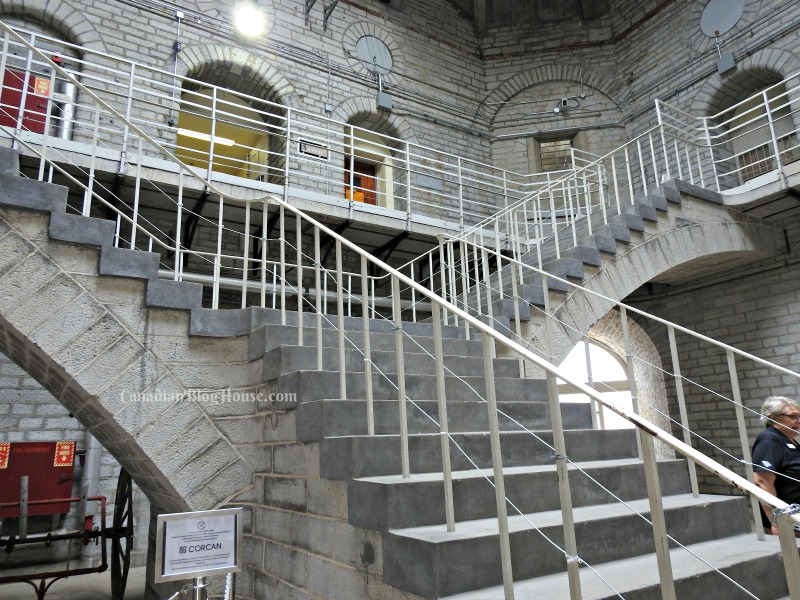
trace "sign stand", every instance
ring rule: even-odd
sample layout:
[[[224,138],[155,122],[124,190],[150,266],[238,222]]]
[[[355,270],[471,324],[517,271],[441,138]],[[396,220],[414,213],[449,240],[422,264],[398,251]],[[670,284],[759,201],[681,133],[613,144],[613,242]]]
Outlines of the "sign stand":
[[[242,508],[223,509],[158,515],[157,519],[155,583],[193,579],[193,600],[202,600],[203,589],[208,586],[206,578],[211,575],[230,574],[241,571],[242,541],[243,535]]]

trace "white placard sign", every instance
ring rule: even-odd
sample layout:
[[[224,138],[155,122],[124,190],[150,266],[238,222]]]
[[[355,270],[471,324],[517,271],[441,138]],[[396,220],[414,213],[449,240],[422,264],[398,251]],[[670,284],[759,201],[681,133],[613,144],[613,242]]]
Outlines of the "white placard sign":
[[[156,560],[157,567],[155,582],[191,579],[198,577],[240,571],[242,531],[241,508],[227,509],[158,515],[157,521],[157,537]]]

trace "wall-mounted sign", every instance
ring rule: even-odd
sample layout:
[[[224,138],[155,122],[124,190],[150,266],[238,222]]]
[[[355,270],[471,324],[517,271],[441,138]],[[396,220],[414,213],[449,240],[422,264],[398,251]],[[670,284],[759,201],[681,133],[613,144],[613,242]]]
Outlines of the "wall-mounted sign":
[[[327,161],[329,158],[329,151],[327,146],[301,139],[298,143],[299,153],[314,157],[318,159]]]
[[[182,580],[240,571],[242,538],[243,529],[241,508],[158,515],[157,521],[156,571],[155,582]]]

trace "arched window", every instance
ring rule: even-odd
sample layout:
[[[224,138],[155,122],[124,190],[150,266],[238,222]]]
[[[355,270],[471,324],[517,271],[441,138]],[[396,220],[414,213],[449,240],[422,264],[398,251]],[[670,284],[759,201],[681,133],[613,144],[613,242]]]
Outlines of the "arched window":
[[[589,347],[592,380],[595,388],[604,398],[627,410],[632,410],[632,398],[623,359],[598,343],[590,342]],[[584,384],[588,382],[588,372],[586,358],[585,342],[579,342],[560,366]],[[607,429],[633,428],[632,424],[612,411],[602,408],[599,414],[595,415],[595,425],[601,424]],[[570,402],[587,403],[591,400],[585,395],[580,393],[571,385],[559,379],[559,394],[560,402],[565,403]]]

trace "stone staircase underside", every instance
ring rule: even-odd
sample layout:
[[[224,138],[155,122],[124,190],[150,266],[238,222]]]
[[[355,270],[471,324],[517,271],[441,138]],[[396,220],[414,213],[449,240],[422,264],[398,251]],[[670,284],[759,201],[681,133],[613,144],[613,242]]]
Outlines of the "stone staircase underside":
[[[0,151],[0,349],[37,379],[85,425],[133,476],[159,512],[214,508],[232,503],[250,507],[241,595],[256,598],[434,598],[498,584],[492,492],[484,477],[453,447],[453,463],[458,473],[458,519],[468,519],[455,537],[443,536],[439,439],[426,416],[410,412],[412,472],[419,474],[410,481],[400,479],[391,386],[382,385],[376,413],[382,436],[365,436],[358,355],[348,357],[348,399],[336,398],[338,374],[310,366],[306,348],[297,348],[296,314],[280,326],[280,315],[265,309],[212,311],[201,308],[201,288],[196,285],[158,280],[156,255],[112,248],[113,223],[65,214],[65,189],[18,178],[16,156]],[[590,431],[587,412],[564,407],[570,455],[635,503],[643,501],[642,476],[632,431]],[[505,424],[502,436],[510,489],[533,520],[558,538],[558,497],[554,493],[551,450]],[[680,529],[693,532],[689,543],[730,546],[713,538],[743,534],[746,525],[740,499],[687,499],[685,467],[679,460],[661,464],[672,517]],[[612,571],[623,547],[615,549],[617,525],[634,537],[647,536],[636,517],[596,508],[601,499],[576,475],[576,506],[590,539],[609,539],[590,551]],[[543,382],[513,377],[514,365],[501,359],[495,364],[504,379],[499,404],[547,442],[549,417]],[[447,382],[453,415],[454,439],[484,471],[490,466],[482,407],[470,388],[449,375]],[[514,526],[518,577],[556,577],[558,557],[529,561],[542,552],[541,541],[517,518]],[[193,402],[186,399],[192,391],[229,389],[244,393],[293,391],[304,401],[292,407],[258,403]],[[481,380],[481,372],[471,358],[481,356],[479,341],[466,341],[460,328],[445,327],[446,353],[454,371]],[[423,355],[408,362],[416,365],[410,390],[434,419],[435,382]],[[391,324],[374,323],[373,348],[380,353],[391,349]],[[409,323],[406,330],[424,346],[429,345],[430,325]],[[760,547],[779,570],[775,543]],[[642,541],[632,552],[646,561],[647,545]],[[391,378],[392,360],[388,353],[379,357]],[[357,340],[360,320],[347,322]],[[471,568],[464,562],[470,554],[478,555]],[[767,578],[781,581],[779,573],[769,572]],[[143,401],[147,393],[163,395]]]
[[[783,250],[781,232],[775,225],[725,206],[721,195],[678,180],[671,180],[640,199],[620,215],[610,218],[608,224],[602,224],[600,211],[594,213],[591,235],[584,218],[577,228],[578,246],[572,246],[573,234],[565,230],[560,233],[561,258],[556,258],[553,238],[541,249],[542,263],[545,271],[616,301],[621,301],[646,283],[680,284],[695,281],[772,257]],[[539,277],[526,277],[526,284],[520,287],[520,320],[529,322],[526,335],[534,348],[552,356],[555,362],[562,360],[581,338],[581,332],[601,319],[614,305],[554,280],[550,283],[550,311],[557,319],[545,319],[536,309],[543,306],[542,286]],[[495,302],[494,316],[501,330],[510,330],[514,315],[512,302]],[[538,254],[533,250],[522,256],[522,263],[538,265]],[[506,274],[503,279],[505,294],[510,294],[510,276]]]

